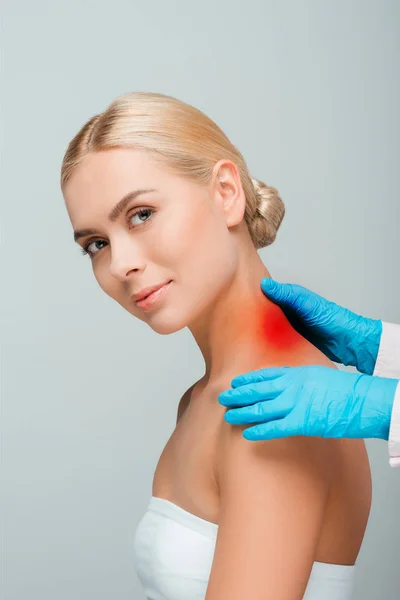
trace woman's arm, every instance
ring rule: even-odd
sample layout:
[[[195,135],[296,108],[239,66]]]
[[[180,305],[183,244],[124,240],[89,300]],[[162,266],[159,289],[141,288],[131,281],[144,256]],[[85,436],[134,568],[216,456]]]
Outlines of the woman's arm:
[[[323,518],[329,484],[328,478],[329,468],[325,440],[314,438],[297,437],[268,441],[251,442],[243,438],[242,431],[246,426],[234,426],[223,422],[217,469],[220,489],[220,504],[219,527],[214,557],[205,600],[242,600],[247,597],[253,600],[302,600],[313,564]]]

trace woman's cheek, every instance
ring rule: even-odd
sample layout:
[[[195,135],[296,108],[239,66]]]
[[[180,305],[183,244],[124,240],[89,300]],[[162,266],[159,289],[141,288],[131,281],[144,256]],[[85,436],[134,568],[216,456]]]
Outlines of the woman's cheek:
[[[201,239],[201,228],[199,224],[189,222],[189,224],[183,220],[179,219],[173,220],[156,233],[156,240],[153,246],[154,251],[156,254],[155,259],[157,264],[174,267],[179,265],[179,262],[186,259],[194,252],[199,249],[199,243]]]
[[[119,302],[120,302],[121,298],[121,287],[120,283],[113,278],[107,270],[107,268],[99,262],[93,265],[93,272],[96,280],[100,288],[110,297]]]

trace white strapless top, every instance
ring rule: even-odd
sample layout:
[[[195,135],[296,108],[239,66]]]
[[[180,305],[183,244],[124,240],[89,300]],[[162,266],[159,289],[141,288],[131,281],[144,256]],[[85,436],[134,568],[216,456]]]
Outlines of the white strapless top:
[[[152,496],[146,512],[138,524],[134,538],[135,569],[143,586],[148,600],[205,600],[206,592],[212,564],[216,541],[218,525],[200,518],[167,500]],[[349,600],[352,596],[355,571],[355,566],[346,566],[314,562],[307,588],[303,600]]]

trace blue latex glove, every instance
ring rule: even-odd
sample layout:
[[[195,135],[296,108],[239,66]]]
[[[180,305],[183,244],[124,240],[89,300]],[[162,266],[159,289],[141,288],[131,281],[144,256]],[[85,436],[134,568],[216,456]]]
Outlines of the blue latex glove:
[[[301,366],[263,369],[242,375],[231,380],[233,389],[221,393],[218,398],[220,403],[225,406],[242,407],[229,410],[225,413],[225,420],[232,424],[263,423],[243,430],[243,436],[249,440],[264,440],[299,435],[332,438],[379,438],[388,440],[391,416],[395,393],[399,380],[346,372],[322,366]]]
[[[261,280],[261,287],[263,291],[271,300],[280,305],[293,327],[303,336],[324,353],[327,357],[335,362],[356,367],[358,371],[368,374],[372,374],[374,370],[382,333],[382,321],[363,317],[326,299],[299,285],[287,284],[281,284],[269,278]]]

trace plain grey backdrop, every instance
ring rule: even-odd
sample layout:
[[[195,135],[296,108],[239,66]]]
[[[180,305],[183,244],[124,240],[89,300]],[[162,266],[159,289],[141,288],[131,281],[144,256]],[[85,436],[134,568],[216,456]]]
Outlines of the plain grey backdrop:
[[[2,252],[1,333],[2,541],[2,596],[3,600],[143,599],[143,593],[133,565],[133,535],[150,497],[153,473],[160,454],[175,425],[177,404],[182,392],[203,373],[203,360],[187,329],[170,336],[158,336],[105,295],[95,281],[88,256],[83,257],[75,243],[59,186],[60,165],[67,144],[83,123],[118,96],[131,91],[155,91],[172,95],[198,107],[216,121],[243,153],[252,175],[279,189],[288,210],[275,244],[260,253],[275,279],[301,283],[361,314],[400,323],[399,250],[400,198],[400,9],[398,0],[275,1],[86,1],[4,0],[2,22]],[[358,565],[356,600],[394,599],[400,596],[400,471],[389,468],[387,444],[376,440],[367,444],[373,473],[373,507]]]

